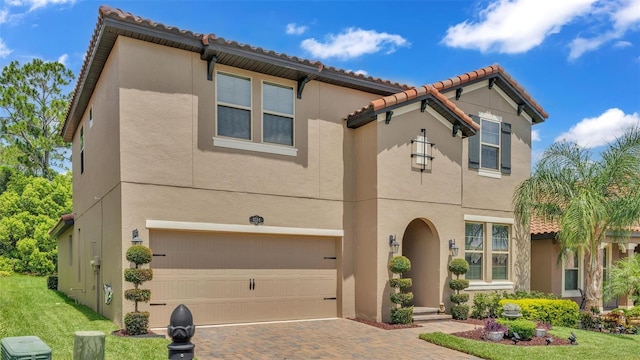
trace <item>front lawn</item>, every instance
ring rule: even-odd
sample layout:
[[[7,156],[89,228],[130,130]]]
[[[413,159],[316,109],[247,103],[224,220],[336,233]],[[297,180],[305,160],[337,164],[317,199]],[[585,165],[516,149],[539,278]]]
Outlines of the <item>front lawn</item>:
[[[32,335],[37,336],[52,349],[53,359],[65,360],[72,359],[73,355],[74,332],[86,330],[101,331],[106,334],[105,353],[106,359],[119,360],[125,359],[148,360],[166,359],[168,355],[167,348],[169,341],[161,338],[149,339],[136,339],[113,336],[111,332],[119,328],[114,323],[97,314],[87,307],[75,304],[73,300],[58,292],[47,289],[46,278],[17,275],[9,277],[0,277],[0,338]]]
[[[559,327],[555,327],[549,332],[557,337],[568,338],[572,330],[576,334],[578,345],[554,346],[524,346],[495,344],[488,341],[476,341],[438,332],[419,335],[423,340],[442,346],[486,359],[499,360],[539,360],[569,359],[594,360],[612,359],[621,360],[640,359],[640,335],[623,335],[602,333]]]

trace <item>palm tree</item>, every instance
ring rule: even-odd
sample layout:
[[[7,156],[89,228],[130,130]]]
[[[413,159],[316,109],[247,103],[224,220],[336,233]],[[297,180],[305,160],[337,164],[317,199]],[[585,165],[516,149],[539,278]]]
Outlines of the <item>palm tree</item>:
[[[585,256],[585,285],[586,309],[602,305],[602,285],[603,277],[601,244],[607,235],[611,236],[617,241],[623,241],[630,235],[629,228],[640,221],[640,125],[630,129],[607,146],[600,154],[600,158],[593,158],[589,149],[582,148],[572,142],[558,142],[553,144],[544,152],[531,177],[520,184],[514,195],[514,210],[517,221],[527,227],[532,216],[557,223],[560,228],[557,238],[561,251],[559,261],[571,251],[582,251]]]
[[[610,271],[608,278],[609,278],[605,285],[607,296],[612,298],[619,296],[632,296],[635,305],[640,305],[640,256],[631,256],[617,261]]]

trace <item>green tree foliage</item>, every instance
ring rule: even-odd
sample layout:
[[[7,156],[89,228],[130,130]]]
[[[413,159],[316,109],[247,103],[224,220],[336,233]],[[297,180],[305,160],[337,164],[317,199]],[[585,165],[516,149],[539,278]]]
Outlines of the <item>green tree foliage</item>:
[[[635,255],[617,261],[611,269],[605,285],[606,293],[609,298],[604,300],[609,300],[614,297],[621,296],[632,296],[635,305],[640,305],[640,255]]]
[[[3,164],[9,165],[27,174],[52,179],[56,173],[52,167],[61,167],[65,159],[65,150],[69,145],[62,140],[60,133],[71,94],[64,89],[74,78],[73,73],[58,62],[45,62],[39,59],[35,59],[22,66],[16,60],[4,67],[0,76],[0,143],[4,145],[0,152]]]
[[[587,309],[601,305],[603,272],[601,244],[606,236],[612,236],[622,242],[630,235],[629,229],[640,220],[640,127],[635,127],[628,130],[621,136],[607,146],[600,154],[599,158],[592,156],[591,152],[571,142],[559,142],[552,145],[544,152],[531,177],[519,185],[514,195],[515,215],[521,224],[528,226],[531,216],[556,222],[559,226],[558,240],[561,250],[561,255],[567,255],[567,250],[574,251],[582,250],[585,255],[585,293]]]
[[[51,180],[39,177],[28,176],[14,171],[6,185],[6,189],[0,196],[0,263],[13,263],[14,271],[26,273],[47,274],[53,273],[56,269],[57,257],[57,241],[47,233],[58,221],[61,214],[68,213],[72,211],[71,188],[71,175],[57,175]]]

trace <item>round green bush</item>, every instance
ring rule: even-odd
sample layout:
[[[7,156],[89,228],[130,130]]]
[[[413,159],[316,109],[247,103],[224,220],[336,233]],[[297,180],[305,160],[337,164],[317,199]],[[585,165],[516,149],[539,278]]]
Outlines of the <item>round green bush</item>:
[[[462,290],[468,287],[469,287],[469,280],[465,279],[454,279],[449,281],[449,287],[453,290]]]
[[[391,322],[394,324],[411,324],[413,321],[413,306],[409,307],[397,308],[391,308]]]
[[[393,273],[397,274],[401,274],[411,270],[411,263],[409,259],[407,257],[403,256],[396,256],[390,260],[388,265],[388,269]]]
[[[153,272],[152,269],[141,269],[129,268],[124,270],[124,275],[125,281],[133,283],[138,285],[148,281],[152,280],[153,276]]]
[[[407,293],[393,293],[390,295],[390,299],[392,303],[399,304],[403,306],[405,306],[412,302],[414,297],[413,293],[409,292]]]
[[[125,315],[124,321],[125,325],[125,329],[128,335],[143,335],[148,333],[149,312],[130,312]]]
[[[469,263],[464,259],[460,258],[456,258],[451,261],[448,265],[448,270],[457,276],[462,275],[468,272],[469,268]]]
[[[394,288],[404,289],[412,286],[412,279],[410,278],[397,278],[395,279],[391,279],[390,282],[390,286]]]
[[[467,302],[469,299],[469,294],[463,293],[465,294],[451,294],[450,297],[450,301],[455,304],[459,304]]]
[[[127,250],[126,257],[127,260],[136,264],[137,265],[149,264],[152,260],[152,254],[151,249],[145,246],[141,245],[133,245]]]
[[[508,336],[512,337],[514,332],[518,333],[518,334],[522,340],[530,340],[534,335],[536,326],[536,322],[530,320],[522,319],[511,320],[503,319],[498,319],[497,322],[504,326],[508,328]]]
[[[453,319],[460,320],[466,320],[468,317],[469,310],[469,306],[465,305],[453,305],[451,309],[451,314]]]
[[[128,300],[136,302],[148,302],[150,299],[151,291],[148,289],[127,289],[125,292],[125,298]]]

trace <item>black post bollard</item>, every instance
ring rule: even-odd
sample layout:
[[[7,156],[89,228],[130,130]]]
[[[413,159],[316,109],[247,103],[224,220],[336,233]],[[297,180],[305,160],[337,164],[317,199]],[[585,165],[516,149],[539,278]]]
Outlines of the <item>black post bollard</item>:
[[[185,305],[181,304],[173,310],[170,319],[170,323],[168,326],[168,334],[174,342],[168,345],[168,359],[173,360],[192,360],[194,357],[194,351],[195,345],[190,342],[191,339],[195,332],[195,328],[192,315],[189,309]]]

